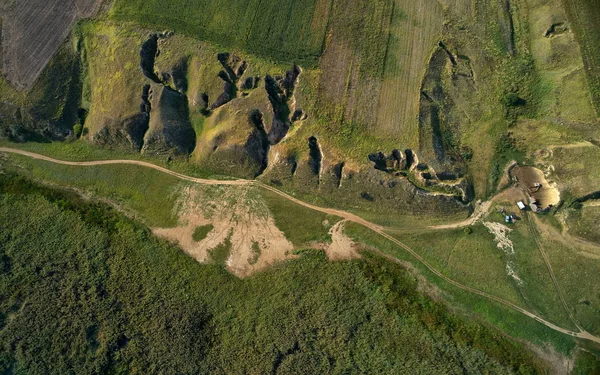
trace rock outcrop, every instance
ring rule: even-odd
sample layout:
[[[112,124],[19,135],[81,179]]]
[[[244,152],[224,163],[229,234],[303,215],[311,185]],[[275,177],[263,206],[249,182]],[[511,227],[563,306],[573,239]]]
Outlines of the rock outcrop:
[[[144,143],[141,151],[146,154],[151,154],[188,155],[193,151],[196,141],[196,135],[189,120],[189,114],[187,98],[182,94],[174,90],[167,86],[159,85],[154,85],[153,90],[151,104],[152,111],[150,116],[149,127],[144,137]]]
[[[267,75],[265,79],[265,87],[273,112],[273,120],[270,128],[268,134],[271,145],[277,145],[287,134],[292,122],[303,120],[307,117],[303,111],[296,109],[296,104],[294,96],[294,91],[298,83],[298,79],[302,71],[299,66],[295,65],[283,76],[278,76],[274,77]]]
[[[218,75],[223,81],[223,91],[214,103],[210,107],[211,111],[222,106],[238,96],[239,89],[238,85],[242,76],[248,67],[247,62],[243,60],[235,54],[225,53],[219,53],[217,57],[223,68]]]
[[[107,121],[103,127],[97,132],[91,136],[92,142],[99,145],[108,146],[113,146],[118,145],[130,147],[136,151],[140,151],[144,143],[144,137],[149,127],[149,123],[151,108],[150,95],[151,97],[151,85],[147,84],[142,87],[141,100],[139,107],[139,112],[133,115],[120,120],[115,119]]]

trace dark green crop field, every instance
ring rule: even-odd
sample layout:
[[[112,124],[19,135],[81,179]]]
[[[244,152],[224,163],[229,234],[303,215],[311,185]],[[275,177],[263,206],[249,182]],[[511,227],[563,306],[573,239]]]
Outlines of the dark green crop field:
[[[301,251],[299,258],[244,280],[237,279],[218,265],[201,265],[173,245],[157,239],[145,228],[102,205],[86,202],[72,195],[36,186],[20,178],[4,174],[0,179],[0,372],[20,374],[166,374],[214,374],[437,373],[504,373],[533,374],[545,371],[523,346],[508,339],[497,331],[473,321],[466,321],[416,290],[418,284],[404,269],[368,254],[362,261],[328,262],[322,253],[313,250]]]
[[[331,0],[219,0],[215,1],[203,0],[181,0],[171,1],[167,6],[162,0],[116,0],[111,12],[111,17],[118,20],[135,22],[145,26],[164,28],[203,40],[209,41],[228,48],[240,48],[259,55],[269,57],[277,61],[292,61],[313,64],[321,53],[323,48]]]

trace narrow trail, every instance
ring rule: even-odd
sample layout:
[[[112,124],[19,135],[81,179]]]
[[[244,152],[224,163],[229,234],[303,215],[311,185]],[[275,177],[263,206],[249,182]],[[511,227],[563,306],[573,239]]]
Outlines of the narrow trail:
[[[539,233],[535,227],[533,221],[529,212],[525,212],[526,221],[528,229],[535,241],[538,249],[544,261],[551,278],[553,284],[564,308],[568,315],[570,319],[580,331],[584,331],[577,321],[569,308],[561,288],[555,275],[549,258],[542,245],[541,240],[539,237]]]
[[[447,224],[435,225],[426,227],[426,229],[440,230],[443,229],[453,229],[460,228],[473,225],[475,223],[485,216],[489,211],[491,207],[493,202],[496,197],[494,197],[482,203],[478,202],[471,216],[465,220],[460,222]]]
[[[588,141],[582,141],[580,142],[562,145],[554,144],[556,145],[550,145],[543,148],[550,150],[561,149],[570,149],[586,147],[597,147],[596,145]]]
[[[235,180],[218,180],[197,178],[178,173],[151,163],[137,160],[107,160],[80,162],[65,161],[26,151],[12,148],[0,147],[0,152],[17,154],[58,164],[74,166],[92,166],[118,164],[125,164],[136,165],[151,168],[183,180],[208,185],[254,185],[269,191],[297,204],[326,214],[338,216],[344,219],[361,225],[380,235],[405,250],[425,266],[431,272],[446,282],[460,289],[480,296],[501,304],[523,314],[556,331],[573,337],[592,341],[600,344],[600,338],[593,335],[580,328],[580,332],[571,331],[560,327],[520,307],[513,303],[496,296],[460,283],[444,275],[434,267],[415,251],[394,237],[384,231],[383,227],[368,221],[354,214],[341,210],[324,208],[304,202],[268,185],[255,181],[239,179]],[[376,253],[395,263],[400,263],[399,259],[375,249]]]

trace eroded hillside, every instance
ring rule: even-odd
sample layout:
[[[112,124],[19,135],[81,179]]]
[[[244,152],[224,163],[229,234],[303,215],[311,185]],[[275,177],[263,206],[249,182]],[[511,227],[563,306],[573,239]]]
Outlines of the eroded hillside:
[[[237,1],[207,2],[205,13],[192,8],[188,14],[160,7],[158,2],[117,1],[99,19],[81,22],[29,92],[12,89],[8,68],[1,86],[0,125],[2,137],[16,142],[57,140],[90,143],[122,152],[186,161],[202,170],[217,174],[253,178],[336,207],[349,208],[386,222],[399,212],[413,216],[466,217],[473,209],[473,202],[490,196],[498,189],[502,172],[513,159],[527,164],[540,160],[534,155],[549,147],[583,141],[598,141],[598,118],[593,105],[595,67],[588,56],[595,43],[581,29],[592,22],[575,14],[576,5],[555,0],[439,1],[378,0],[374,2],[325,0],[243,7]],[[26,9],[9,4],[5,9]],[[4,51],[15,46],[4,43]]]

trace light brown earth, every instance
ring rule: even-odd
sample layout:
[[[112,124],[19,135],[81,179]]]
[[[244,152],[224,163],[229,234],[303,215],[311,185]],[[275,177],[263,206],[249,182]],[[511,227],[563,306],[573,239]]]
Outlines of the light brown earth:
[[[329,232],[331,239],[331,243],[325,249],[326,254],[330,260],[340,260],[360,258],[360,255],[356,249],[356,244],[348,237],[343,233],[344,225],[344,220],[342,220],[333,225]]]
[[[560,195],[559,191],[554,184],[547,181],[542,171],[536,168],[528,166],[519,166],[512,169],[511,172],[512,177],[516,180],[516,186],[520,188],[525,194],[534,197],[539,203],[538,205],[542,210],[556,205],[560,202]],[[535,186],[536,183],[541,184],[541,188],[538,190]],[[526,204],[530,202],[523,202]]]
[[[377,225],[348,212],[315,206],[288,195],[270,186],[253,181],[243,180],[225,181],[201,179],[181,174],[147,162],[132,160],[107,160],[87,162],[76,162],[59,160],[42,155],[22,150],[4,147],[0,147],[0,152],[13,153],[51,162],[66,165],[82,166],[116,164],[135,164],[161,171],[184,180],[202,184],[213,185],[253,185],[273,192],[284,198],[308,208],[329,214],[339,216],[349,221],[362,225],[390,241],[406,251],[436,276],[453,286],[464,291],[474,294],[505,306],[531,318],[551,329],[573,337],[592,341],[600,344],[600,337],[597,337],[582,329],[577,332],[562,328],[523,308],[507,300],[458,282],[447,276],[437,269],[414,250],[385,231],[381,226]],[[374,248],[372,251],[393,262],[403,264],[399,259]]]
[[[443,11],[442,6],[438,1],[420,0],[396,0],[390,28],[390,37],[388,43],[388,53],[381,90],[378,100],[377,113],[377,127],[386,134],[401,135],[402,144],[410,148],[417,149],[419,145],[419,133],[418,120],[421,85],[430,57],[442,36],[443,22]]]
[[[293,246],[286,238],[283,232],[277,228],[272,217],[263,203],[249,198],[248,194],[251,187],[235,187],[219,188],[218,195],[213,194],[207,195],[202,187],[194,186],[187,186],[181,194],[179,200],[179,226],[172,228],[154,228],[153,232],[162,237],[176,241],[182,249],[200,262],[210,262],[210,250],[225,242],[228,237],[232,247],[226,262],[226,268],[232,273],[240,277],[247,277],[276,263],[293,257]],[[197,242],[192,237],[196,227],[211,224],[213,228],[204,239]],[[254,250],[257,245],[260,250],[257,255]]]

